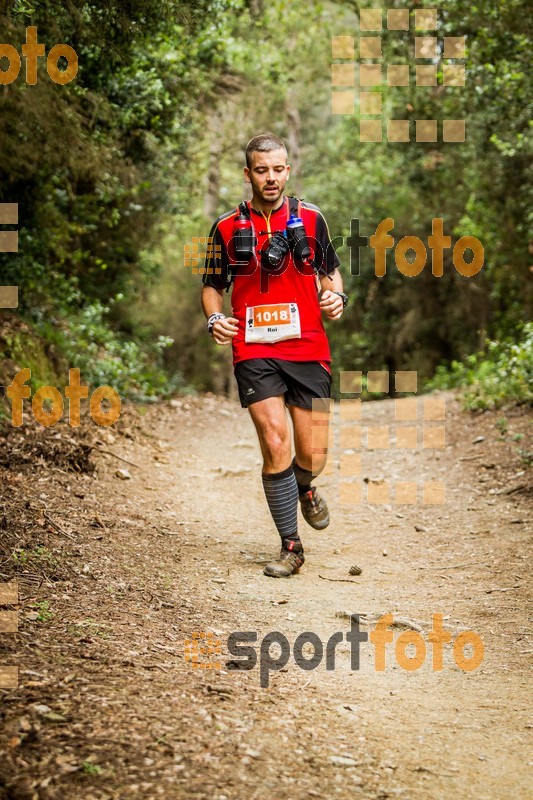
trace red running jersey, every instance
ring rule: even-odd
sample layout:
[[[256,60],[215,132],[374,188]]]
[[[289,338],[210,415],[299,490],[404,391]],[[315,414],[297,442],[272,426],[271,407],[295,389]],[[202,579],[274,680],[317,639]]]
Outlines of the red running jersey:
[[[301,201],[299,214],[304,224],[311,251],[310,263],[295,262],[290,252],[276,274],[266,272],[260,265],[260,252],[268,242],[271,234],[277,231],[285,231],[289,215],[289,199],[285,197],[281,206],[267,216],[248,206],[257,242],[256,255],[247,265],[236,260],[233,244],[235,218],[239,212],[235,209],[220,216],[213,225],[210,233],[212,249],[205,262],[204,284],[219,289],[232,288],[232,314],[238,321],[238,332],[233,341],[233,363],[254,358],[274,358],[291,361],[313,361],[330,362],[330,350],[320,311],[318,296],[320,285],[317,274],[331,274],[339,265],[339,260],[331,243],[327,224],[318,206]],[[271,306],[275,304],[297,304],[301,333],[300,337],[271,342],[251,342],[245,340],[248,307]]]

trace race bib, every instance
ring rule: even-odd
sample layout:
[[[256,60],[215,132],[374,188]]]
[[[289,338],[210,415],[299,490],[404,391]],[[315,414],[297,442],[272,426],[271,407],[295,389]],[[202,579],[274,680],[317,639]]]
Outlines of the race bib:
[[[269,343],[301,337],[301,331],[298,307],[296,303],[282,303],[247,307],[246,316],[245,343]]]

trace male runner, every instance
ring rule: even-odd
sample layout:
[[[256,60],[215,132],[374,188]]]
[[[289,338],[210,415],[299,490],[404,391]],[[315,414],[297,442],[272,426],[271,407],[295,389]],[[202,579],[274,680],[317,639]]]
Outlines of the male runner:
[[[332,247],[326,222],[317,206],[283,195],[290,171],[285,145],[279,137],[267,132],[253,138],[246,147],[245,180],[252,185],[252,201],[224,214],[216,220],[210,233],[214,254],[207,257],[201,300],[209,332],[218,345],[233,345],[233,363],[242,407],[247,407],[256,428],[263,457],[262,479],[267,502],[282,541],[280,558],[266,565],[263,574],[274,577],[287,577],[298,572],[304,561],[304,550],[298,534],[297,512],[299,499],[304,518],[315,529],[325,529],[330,520],[327,504],[312,483],[326,465],[329,403],[331,383],[329,346],[320,313],[331,319],[339,319],[347,302],[340,273],[338,257]],[[286,232],[290,211],[303,221],[312,255],[305,261],[298,257],[303,253],[295,247],[280,260],[278,247],[288,240],[275,232]],[[257,244],[245,260],[236,245],[239,224],[250,227]],[[232,317],[222,314],[224,289],[232,285]],[[295,457],[291,460],[292,446],[286,406],[291,416],[294,432]],[[326,398],[321,411],[315,398]]]

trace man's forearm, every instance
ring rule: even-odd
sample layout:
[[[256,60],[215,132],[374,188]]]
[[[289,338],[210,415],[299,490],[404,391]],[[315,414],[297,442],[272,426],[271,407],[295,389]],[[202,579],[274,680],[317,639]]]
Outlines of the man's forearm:
[[[338,269],[335,269],[335,271],[329,275],[325,275],[321,274],[320,277],[321,290],[324,291],[328,289],[334,292],[343,292],[343,282],[342,277]]]
[[[223,303],[223,290],[218,290],[213,287],[207,286],[203,286],[201,297],[202,308],[206,318],[209,318],[213,313],[222,313]]]

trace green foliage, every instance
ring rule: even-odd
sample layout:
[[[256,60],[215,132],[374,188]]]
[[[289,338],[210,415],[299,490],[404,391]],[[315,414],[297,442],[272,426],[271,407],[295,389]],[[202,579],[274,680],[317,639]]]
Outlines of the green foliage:
[[[485,249],[485,266],[474,278],[464,278],[453,268],[451,250],[445,251],[443,278],[432,277],[429,263],[417,278],[401,276],[389,251],[387,275],[375,278],[372,250],[362,250],[360,275],[350,275],[348,247],[338,249],[350,303],[340,323],[327,323],[336,377],[339,369],[413,369],[427,379],[443,361],[452,367],[438,373],[435,384],[469,384],[473,404],[529,401],[517,365],[504,377],[505,359],[531,311],[530,255],[532,152],[529,94],[530,41],[524,23],[529,11],[525,0],[459,2],[422,3],[439,11],[438,37],[467,35],[465,87],[381,87],[385,118],[410,119],[412,140],[416,119],[467,119],[465,143],[360,143],[358,115],[331,114],[331,35],[353,35],[359,4],[312,0],[305,5],[278,0],[86,0],[58,4],[52,0],[13,0],[0,20],[5,40],[21,47],[27,25],[34,24],[47,50],[60,41],[74,46],[81,66],[75,81],[63,87],[51,83],[41,58],[37,86],[28,87],[22,77],[4,89],[0,101],[0,201],[20,203],[20,248],[18,254],[0,254],[1,283],[20,285],[21,311],[44,337],[35,370],[45,375],[43,360],[56,353],[49,372],[76,365],[93,385],[110,384],[124,396],[149,400],[189,383],[200,389],[228,390],[232,383],[229,348],[221,350],[207,339],[199,304],[200,281],[182,266],[183,246],[194,236],[207,236],[213,217],[241,201],[243,152],[247,138],[268,129],[286,138],[293,167],[289,191],[323,207],[333,236],[349,237],[351,218],[359,219],[363,235],[370,236],[384,217],[393,217],[395,240],[411,234],[427,242],[433,217],[441,217],[453,241],[466,234],[478,237]],[[382,31],[384,63],[409,63],[413,51],[414,8],[409,32]],[[28,353],[23,341],[16,341],[3,355]],[[162,356],[163,344],[158,335],[175,339]],[[163,368],[185,377],[167,380]],[[501,356],[486,341],[500,342]]]
[[[112,384],[123,396],[149,399],[172,390],[178,382],[166,379],[161,366],[162,338],[145,347],[152,334],[129,315],[132,301],[156,278],[157,264],[141,255],[158,238],[160,216],[188,208],[197,173],[189,152],[195,147],[205,109],[220,71],[227,68],[226,38],[243,5],[239,0],[111,0],[58,4],[49,0],[17,0],[0,17],[3,39],[21,47],[27,25],[37,25],[39,41],[48,49],[61,41],[75,47],[80,69],[74,81],[64,87],[52,83],[40,58],[37,85],[29,87],[22,77],[4,88],[0,102],[3,124],[0,133],[0,202],[18,202],[20,215],[19,253],[0,255],[1,283],[20,285],[20,309],[70,363],[84,369],[91,382]],[[110,299],[120,294],[124,300],[109,312]]]
[[[82,764],[82,770],[85,775],[94,776],[92,777],[102,774],[103,770],[99,765],[91,763],[91,762],[86,760]]]
[[[13,551],[12,558],[15,563],[23,567],[48,568],[55,568],[59,567],[59,562],[55,556],[46,546],[39,545],[34,548],[29,550],[24,548],[18,548]]]
[[[495,424],[502,438],[504,438],[508,430],[508,421],[505,417],[501,417],[497,419]]]
[[[525,466],[529,468],[533,465],[533,451],[528,451],[523,448],[517,448],[516,452],[520,459],[521,463]]]
[[[44,385],[57,386],[60,380],[61,366],[50,350],[47,342],[25,323],[16,324],[7,324],[0,329],[0,384],[7,385],[11,380],[15,372],[23,368],[29,368],[32,376],[28,382],[33,392]],[[4,407],[0,404],[0,418],[4,413]]]
[[[83,381],[94,387],[105,384],[111,385],[121,397],[146,402],[171,395],[183,383],[178,373],[170,377],[163,364],[163,351],[174,342],[169,337],[159,336],[154,342],[147,344],[114,331],[107,320],[113,304],[123,298],[119,296],[107,307],[98,301],[85,305],[58,326],[44,321],[40,324],[42,332],[48,341],[54,342],[67,360],[70,368],[79,368]]]
[[[469,356],[464,363],[453,361],[448,369],[442,366],[437,369],[436,375],[427,385],[428,389],[443,389],[459,387],[466,387],[463,395],[465,408],[470,410],[496,408],[508,403],[533,405],[533,323],[527,323],[523,328],[518,343],[512,340],[490,341],[485,352]],[[503,417],[496,422],[503,437],[507,430],[507,421]]]
[[[49,601],[41,601],[34,603],[29,606],[37,611],[38,611],[37,621],[42,622],[48,622],[52,619],[54,615],[49,609]]]
[[[106,627],[105,623],[98,623],[91,619],[83,620],[75,624],[68,627],[70,633],[78,637],[86,637],[89,632],[89,636],[98,636],[101,638],[109,638],[110,634],[102,629]]]

